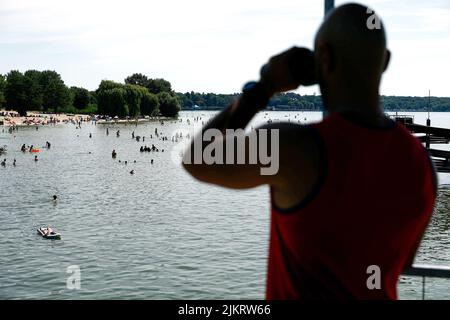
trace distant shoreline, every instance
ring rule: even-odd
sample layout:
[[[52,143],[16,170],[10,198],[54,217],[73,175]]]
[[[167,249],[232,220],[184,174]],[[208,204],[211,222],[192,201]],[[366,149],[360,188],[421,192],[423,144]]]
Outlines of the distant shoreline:
[[[11,117],[0,116],[0,126],[7,126],[25,127],[45,125],[54,125],[71,123],[76,125],[79,121],[88,122],[93,121],[93,116],[82,114],[48,114],[36,112],[31,112],[25,117],[15,116]],[[142,123],[154,121],[168,121],[175,120],[178,118],[159,117],[151,117],[132,119],[118,119],[104,120],[106,119],[95,120],[98,125],[131,124]],[[322,110],[310,109],[264,109],[259,112],[322,112]],[[180,112],[194,112],[217,111],[223,110],[223,108],[216,108],[206,107],[208,108],[184,109]],[[399,112],[428,112],[425,110],[413,110],[402,109],[398,110],[384,110],[384,112],[392,113]],[[442,112],[450,112],[450,111],[430,111],[431,113]]]
[[[265,108],[267,109],[263,109],[259,112],[266,112],[270,111],[279,112],[322,112],[323,110],[312,109],[308,109],[292,108],[293,109],[278,108],[274,109],[270,108],[269,109]],[[225,109],[226,108],[216,107],[204,107],[206,108],[186,109],[184,109],[180,110],[185,112],[188,111],[190,112],[193,111],[220,111]],[[428,112],[427,110],[419,109],[413,109],[415,110],[407,109],[395,109],[393,110],[389,109],[387,110],[382,110],[385,112]],[[446,111],[429,111],[433,113],[440,112],[450,112],[450,110]]]

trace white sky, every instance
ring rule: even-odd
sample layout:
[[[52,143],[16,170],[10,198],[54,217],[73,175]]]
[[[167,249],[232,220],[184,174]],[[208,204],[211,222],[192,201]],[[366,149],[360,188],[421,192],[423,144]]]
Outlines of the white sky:
[[[182,92],[191,91],[223,93],[239,92],[244,82],[257,78],[260,68],[270,56],[294,45],[312,47],[314,35],[323,17],[323,0],[188,0],[143,1],[139,0],[118,1],[114,0],[0,0],[0,73],[4,74],[13,69],[24,71],[28,69],[50,69],[59,72],[67,85],[82,86],[94,91],[103,78],[122,82],[125,77],[138,71],[153,78],[160,77],[169,80],[176,91]],[[374,8],[384,21],[388,35],[388,45],[393,55],[390,67],[383,80],[381,93],[387,95],[426,96],[429,88],[434,96],[450,96],[448,81],[450,74],[450,0],[444,0],[377,0],[363,2]],[[318,86],[300,89],[300,93],[319,93]],[[336,6],[349,1],[336,1]]]

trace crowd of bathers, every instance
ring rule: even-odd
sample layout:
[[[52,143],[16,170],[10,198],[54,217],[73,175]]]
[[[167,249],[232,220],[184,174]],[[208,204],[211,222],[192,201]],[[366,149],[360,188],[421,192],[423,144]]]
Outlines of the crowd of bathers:
[[[160,151],[153,143],[151,147],[149,147],[145,145],[146,146],[141,146],[140,148],[140,152],[158,152]],[[164,149],[161,149],[161,152],[164,152]]]
[[[32,153],[38,151],[38,149],[36,149],[35,150],[34,145],[26,146],[26,144],[23,144],[21,148],[21,151],[24,153],[28,152]],[[5,167],[7,162],[7,159],[5,158],[0,162],[0,166]],[[50,149],[51,147],[51,143],[47,141],[46,142],[45,148]],[[14,166],[16,166],[17,162],[15,158],[14,157],[12,164]],[[35,161],[37,162],[39,160],[37,155],[35,155],[34,160]]]
[[[153,144],[150,146],[144,145],[139,148],[141,153],[146,152],[163,152],[166,150],[158,148]],[[152,139],[155,137],[162,141],[169,141],[169,137],[164,135],[155,128],[154,133],[149,135],[149,138]],[[28,152],[30,153],[36,153],[40,150],[33,145],[29,145],[23,144],[20,150],[24,153]],[[176,143],[185,138],[190,138],[189,134],[184,135],[180,132],[178,132],[171,137],[171,141]],[[130,137],[138,142],[142,139],[142,142],[145,142],[145,136],[141,136],[135,135],[135,132],[133,131]],[[71,122],[76,125],[76,129],[81,129],[81,125],[83,120],[80,121],[71,119]],[[13,125],[8,129],[10,134],[11,132],[18,131],[18,127]],[[5,167],[7,164],[7,160],[6,158],[0,161],[0,166]],[[51,149],[51,143],[46,140],[45,147],[47,149]],[[116,150],[112,150],[112,157],[114,160],[117,156]],[[201,120],[201,117],[196,117],[192,122],[197,122]],[[120,130],[116,130],[116,136],[120,138]],[[6,147],[4,150],[0,148],[0,154],[6,153]],[[128,161],[123,161],[119,160],[119,164],[120,163],[128,164]],[[39,161],[38,156],[35,154],[34,161]],[[12,165],[16,166],[16,159],[13,159]],[[106,128],[106,135],[109,135],[109,128]],[[192,123],[188,118],[187,120],[188,126]],[[93,138],[92,134],[89,132],[89,138]],[[151,165],[155,161],[151,158]],[[163,120],[159,124],[164,125]],[[134,169],[130,173],[134,174]],[[180,122],[184,121],[181,118]],[[3,132],[5,131],[3,128]]]

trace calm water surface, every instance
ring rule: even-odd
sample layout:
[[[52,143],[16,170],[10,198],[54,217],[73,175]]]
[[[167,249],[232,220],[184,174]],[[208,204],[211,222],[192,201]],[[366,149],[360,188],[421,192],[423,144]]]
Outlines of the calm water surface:
[[[110,136],[106,136],[106,125],[83,124],[81,130],[72,125],[60,125],[52,127],[22,128],[13,135],[0,131],[0,146],[8,145],[7,168],[0,168],[0,222],[3,232],[0,247],[0,298],[13,299],[23,298],[34,299],[175,299],[262,299],[264,295],[268,236],[269,200],[267,186],[243,191],[234,191],[197,182],[185,172],[177,162],[179,155],[178,144],[171,141],[172,134],[181,129],[186,133],[194,127],[192,119],[200,115],[205,122],[213,112],[181,112],[182,121],[166,122],[162,125],[157,122],[134,125],[109,125]],[[450,176],[441,174],[439,200],[416,261],[431,264],[450,265]],[[254,123],[262,123],[269,119],[285,121],[316,121],[321,119],[321,113],[307,112],[269,112],[259,114]],[[421,296],[421,279],[405,277],[400,280],[399,293],[402,299],[415,299]],[[437,280],[427,279],[427,298],[439,298],[450,299],[450,280]],[[81,290],[66,289],[67,268],[75,264],[81,268]],[[62,233],[62,241],[45,240],[36,235],[36,227],[50,225]],[[450,113],[432,113],[432,125],[450,127]],[[39,161],[34,163],[32,154],[19,152],[23,143],[40,148]],[[139,146],[153,144],[165,152],[139,153]],[[131,139],[131,131],[146,137],[145,142],[139,143]],[[426,113],[414,113],[416,122],[425,123]],[[158,140],[154,134],[155,127],[162,135],[169,136],[169,141]],[[53,193],[61,198],[55,205],[51,200]],[[53,144],[50,150],[42,148],[47,140]],[[111,158],[113,148],[119,153],[116,161]],[[122,134],[118,139],[114,133],[119,128]],[[12,158],[17,159],[17,167],[12,166]],[[442,149],[450,150],[447,144]],[[129,173],[134,168],[136,175]]]

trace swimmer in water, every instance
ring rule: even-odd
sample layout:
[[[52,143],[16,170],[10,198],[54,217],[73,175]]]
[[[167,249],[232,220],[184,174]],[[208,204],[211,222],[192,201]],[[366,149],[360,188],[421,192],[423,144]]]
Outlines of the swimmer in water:
[[[34,162],[38,161],[37,155],[35,155],[34,161],[36,161]]]
[[[115,150],[113,150],[112,153],[112,158],[116,158],[117,154]]]
[[[134,170],[131,170],[130,173],[131,174],[133,175],[134,174]]]

